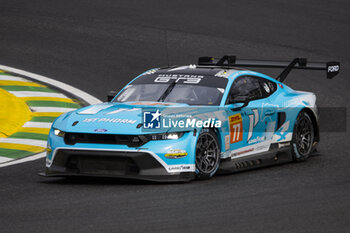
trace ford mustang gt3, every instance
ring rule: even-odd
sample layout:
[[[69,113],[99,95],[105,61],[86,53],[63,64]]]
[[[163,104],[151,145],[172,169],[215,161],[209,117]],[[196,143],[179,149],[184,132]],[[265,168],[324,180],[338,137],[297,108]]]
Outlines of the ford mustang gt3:
[[[228,173],[292,161],[305,161],[315,149],[320,139],[318,120],[318,113],[315,93],[293,90],[283,82],[292,69],[326,70],[328,78],[333,78],[339,71],[339,62],[329,62],[325,63],[311,62],[304,58],[297,58],[291,61],[246,60],[227,55],[219,59],[208,57],[200,57],[197,65],[173,66],[148,70],[130,81],[122,90],[110,95],[107,102],[82,108],[62,115],[53,123],[48,139],[45,176],[96,176],[129,178],[160,181],[188,181],[194,179],[207,179],[218,173]],[[276,78],[257,72],[246,69],[246,67],[284,68],[283,72]]]

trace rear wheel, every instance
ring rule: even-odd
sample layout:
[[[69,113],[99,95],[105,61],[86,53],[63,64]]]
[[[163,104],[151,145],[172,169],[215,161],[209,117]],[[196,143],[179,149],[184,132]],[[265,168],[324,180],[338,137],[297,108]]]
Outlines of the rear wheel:
[[[208,179],[213,176],[216,172],[219,166],[220,160],[220,149],[217,137],[214,131],[205,129],[199,135],[196,146],[196,175],[198,179]]]
[[[311,119],[309,115],[306,111],[301,111],[298,116],[294,127],[292,143],[292,149],[293,159],[296,161],[303,161],[307,159],[311,153],[314,141],[314,127]]]

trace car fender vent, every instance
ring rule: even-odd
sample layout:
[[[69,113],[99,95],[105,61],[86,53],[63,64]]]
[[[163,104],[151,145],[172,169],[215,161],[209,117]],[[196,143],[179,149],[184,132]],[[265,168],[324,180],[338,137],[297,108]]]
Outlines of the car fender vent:
[[[285,123],[286,119],[286,113],[284,112],[278,112],[278,119],[277,126],[277,130]]]

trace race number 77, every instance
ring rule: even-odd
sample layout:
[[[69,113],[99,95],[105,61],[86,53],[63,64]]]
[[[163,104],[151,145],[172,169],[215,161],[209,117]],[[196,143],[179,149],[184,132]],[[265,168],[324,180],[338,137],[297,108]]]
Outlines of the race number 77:
[[[230,137],[230,142],[231,144],[234,143],[241,141],[242,141],[243,137],[243,127],[241,114],[234,114],[236,115],[229,116]]]

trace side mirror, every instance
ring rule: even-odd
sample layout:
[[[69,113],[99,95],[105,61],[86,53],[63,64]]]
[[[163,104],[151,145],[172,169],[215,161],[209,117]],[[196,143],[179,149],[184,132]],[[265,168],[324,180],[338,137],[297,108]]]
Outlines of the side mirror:
[[[231,110],[234,111],[239,111],[243,108],[247,106],[248,106],[249,103],[252,98],[247,96],[236,96],[233,103],[229,106],[231,107],[232,106]]]
[[[117,95],[119,91],[109,91],[107,95],[107,101],[109,102]]]

